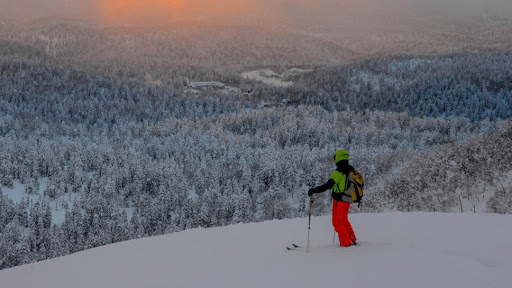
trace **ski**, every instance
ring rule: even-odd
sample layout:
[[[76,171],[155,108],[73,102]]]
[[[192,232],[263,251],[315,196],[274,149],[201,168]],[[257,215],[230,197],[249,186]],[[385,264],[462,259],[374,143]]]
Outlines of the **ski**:
[[[292,247],[288,246],[286,248],[288,251],[293,250],[300,248],[304,248],[301,246],[297,245],[293,243],[292,242],[291,246]]]

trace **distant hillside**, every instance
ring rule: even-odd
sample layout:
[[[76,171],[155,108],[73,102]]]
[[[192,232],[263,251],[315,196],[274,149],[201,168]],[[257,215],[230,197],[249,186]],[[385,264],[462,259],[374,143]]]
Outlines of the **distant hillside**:
[[[120,66],[127,68],[129,75],[143,77],[150,72],[165,82],[176,74],[168,73],[182,66],[191,69],[205,68],[230,77],[248,68],[291,66],[339,65],[362,59],[391,55],[433,55],[473,50],[492,49],[503,51],[512,49],[512,13],[489,12],[484,15],[472,13],[463,17],[455,17],[449,13],[436,13],[413,1],[403,0],[289,1],[267,1],[229,0],[214,4],[204,0],[190,2],[149,0],[144,2],[111,0],[97,1],[98,5],[90,7],[75,0],[59,5],[64,0],[52,0],[54,5],[38,9],[42,5],[38,1],[22,0],[25,5],[4,0],[0,3],[5,10],[12,10],[11,15],[21,14],[26,17],[14,17],[0,16],[0,40],[38,48],[49,56],[72,62],[76,65],[100,65],[114,74],[119,73]]]
[[[454,212],[487,212],[505,214],[512,214],[512,125],[509,124],[506,130],[490,136],[476,137],[464,144],[445,145],[416,156],[406,165],[389,176],[387,181],[380,191],[376,191],[372,196],[376,197],[375,202],[381,202],[383,206],[394,207],[400,211],[431,211]]]
[[[348,109],[361,112],[378,110],[383,111],[404,112],[417,117],[467,118],[471,121],[496,120],[506,120],[512,116],[512,58],[512,52],[491,51],[473,51],[432,57],[408,56],[376,58],[342,66],[324,67],[313,73],[309,73],[288,89],[289,99],[296,102],[310,105],[316,104],[330,110]]]

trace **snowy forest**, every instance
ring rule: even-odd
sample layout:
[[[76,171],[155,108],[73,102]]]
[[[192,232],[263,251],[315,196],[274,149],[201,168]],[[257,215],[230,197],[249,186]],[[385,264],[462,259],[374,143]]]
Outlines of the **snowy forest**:
[[[134,34],[145,35],[144,30],[137,32],[107,31],[97,35],[94,29],[75,30],[66,25],[52,27],[53,38],[37,37],[38,30],[22,34],[20,28],[2,21],[0,32],[0,269],[57,257],[116,242],[190,229],[306,216],[308,203],[307,189],[325,183],[335,166],[332,159],[336,149],[350,150],[350,163],[365,176],[365,195],[361,209],[353,205],[351,212],[418,211],[512,213],[512,51],[505,49],[469,49],[436,55],[405,54],[346,60],[355,54],[326,41],[303,46],[315,37],[297,38],[290,33],[258,34],[250,39],[263,38],[262,43],[253,43],[236,32],[201,44],[221,54],[190,51],[187,43],[169,47],[166,31],[147,36],[155,44],[145,58],[132,50],[121,53],[106,44],[114,38],[117,49]],[[241,77],[240,73],[245,67],[268,66],[278,70],[296,66],[308,68],[310,72],[288,77],[294,83],[287,87],[272,86]],[[222,81],[247,93],[230,93],[209,88],[193,96],[185,94],[187,79]],[[323,193],[315,203],[314,215],[327,215],[331,208],[329,193]],[[144,45],[144,36],[140,36],[134,45]],[[237,38],[246,46],[230,45]],[[172,36],[193,39],[197,34]],[[109,51],[101,57],[94,54],[103,49]],[[155,57],[163,49],[167,58]]]

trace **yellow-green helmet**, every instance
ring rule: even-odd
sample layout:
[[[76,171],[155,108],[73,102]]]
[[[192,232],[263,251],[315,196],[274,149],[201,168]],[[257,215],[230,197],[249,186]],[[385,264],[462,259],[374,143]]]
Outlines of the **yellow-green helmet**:
[[[337,163],[342,160],[349,160],[349,155],[348,151],[344,150],[345,149],[341,149],[337,151],[335,155],[335,163]]]

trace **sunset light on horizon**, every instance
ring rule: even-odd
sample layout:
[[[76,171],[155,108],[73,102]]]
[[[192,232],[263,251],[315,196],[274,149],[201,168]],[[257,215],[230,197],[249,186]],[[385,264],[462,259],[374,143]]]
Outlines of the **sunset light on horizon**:
[[[268,4],[262,1],[248,0],[221,0],[217,1],[205,0],[186,1],[182,0],[147,0],[143,1],[137,0],[96,0],[94,9],[101,22],[112,25],[123,24],[163,24],[177,21],[192,20],[213,20],[217,22],[223,22],[246,17],[268,13],[270,9]]]

